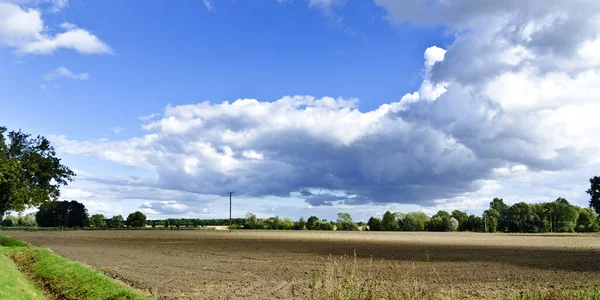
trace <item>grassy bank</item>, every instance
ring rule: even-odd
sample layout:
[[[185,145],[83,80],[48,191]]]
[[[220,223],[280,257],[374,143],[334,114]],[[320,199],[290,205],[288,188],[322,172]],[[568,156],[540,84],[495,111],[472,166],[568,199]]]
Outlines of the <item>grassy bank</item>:
[[[40,300],[45,299],[41,291],[30,282],[18,269],[10,259],[1,253],[0,254],[0,299],[29,300],[29,299],[36,300]]]
[[[11,278],[5,274],[0,276],[3,280],[4,276],[9,284],[28,288],[23,284],[28,283],[32,286],[23,275],[18,272],[17,267],[7,258],[10,257],[14,263],[40,287],[53,298],[62,299],[149,299],[140,293],[111,279],[99,271],[76,262],[71,261],[57,255],[48,249],[39,247],[25,247],[26,243],[6,237],[0,237],[0,255],[6,265],[2,264],[0,270],[14,273]],[[0,292],[0,299],[14,299],[10,297],[4,298]],[[21,299],[37,299],[31,297]],[[14,277],[19,274],[21,277]],[[20,278],[26,281],[19,281]]]

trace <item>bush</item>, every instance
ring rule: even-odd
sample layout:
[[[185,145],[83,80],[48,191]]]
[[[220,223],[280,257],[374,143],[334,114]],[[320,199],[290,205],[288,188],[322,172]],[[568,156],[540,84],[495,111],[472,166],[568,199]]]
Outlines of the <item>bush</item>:
[[[7,227],[13,227],[15,225],[15,221],[14,223],[13,218],[15,217],[7,216],[7,218],[6,218],[0,222],[0,226]]]

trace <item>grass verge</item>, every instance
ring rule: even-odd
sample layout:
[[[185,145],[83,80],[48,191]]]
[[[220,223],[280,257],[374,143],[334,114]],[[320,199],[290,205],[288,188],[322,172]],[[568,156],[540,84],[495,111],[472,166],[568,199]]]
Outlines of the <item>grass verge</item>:
[[[21,241],[0,236],[0,244],[5,247],[0,247],[0,256],[11,264],[14,271],[18,272],[16,265],[52,298],[59,299],[149,299],[139,292],[111,279],[99,271],[79,263],[60,257],[47,248],[37,247],[24,247],[25,243]],[[10,297],[5,298],[0,293],[0,299],[14,299]],[[16,279],[7,278],[11,282],[17,283]],[[17,265],[11,263],[7,256]],[[23,274],[19,274],[27,282]],[[4,264],[0,269],[4,270]],[[37,299],[35,298],[22,298],[26,299]]]
[[[45,298],[41,291],[30,282],[18,269],[9,258],[5,256],[1,251],[0,254],[0,299],[27,300],[31,299],[34,300],[43,300]]]

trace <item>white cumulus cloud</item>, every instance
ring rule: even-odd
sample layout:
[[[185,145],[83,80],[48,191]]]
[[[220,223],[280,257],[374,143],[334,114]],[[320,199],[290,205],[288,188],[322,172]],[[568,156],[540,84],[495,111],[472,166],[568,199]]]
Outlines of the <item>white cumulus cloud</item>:
[[[29,8],[23,8],[15,4],[10,3],[0,2],[0,45],[15,49],[15,52],[21,54],[50,54],[59,49],[71,49],[84,54],[108,54],[112,53],[112,49],[93,34],[70,23],[63,23],[61,27],[65,30],[64,31],[53,35],[48,33],[41,14],[40,10]]]

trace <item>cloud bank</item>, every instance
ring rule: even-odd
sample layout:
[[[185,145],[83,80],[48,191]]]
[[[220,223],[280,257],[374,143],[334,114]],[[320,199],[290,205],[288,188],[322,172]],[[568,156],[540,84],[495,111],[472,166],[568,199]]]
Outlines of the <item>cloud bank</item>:
[[[434,206],[449,200],[466,202],[475,194],[489,195],[502,189],[498,182],[517,178],[556,179],[557,174],[572,174],[580,170],[587,172],[600,163],[600,140],[593,134],[600,131],[597,113],[600,109],[600,5],[586,1],[546,1],[543,6],[527,1],[506,1],[483,4],[479,1],[396,1],[376,0],[391,24],[413,23],[422,26],[443,24],[456,40],[444,49],[439,45],[424,50],[423,80],[419,89],[370,111],[359,111],[357,99],[304,96],[287,96],[271,102],[254,99],[241,99],[231,102],[168,106],[159,119],[143,118],[145,135],[125,140],[72,140],[64,136],[54,136],[53,140],[61,151],[69,154],[94,156],[104,160],[155,172],[157,177],[132,180],[113,180],[110,184],[141,186],[205,195],[221,195],[231,190],[248,197],[297,197],[312,206],[400,203]],[[146,209],[171,212],[183,208],[171,199],[143,204]],[[332,5],[335,1],[312,1],[313,5]]]

